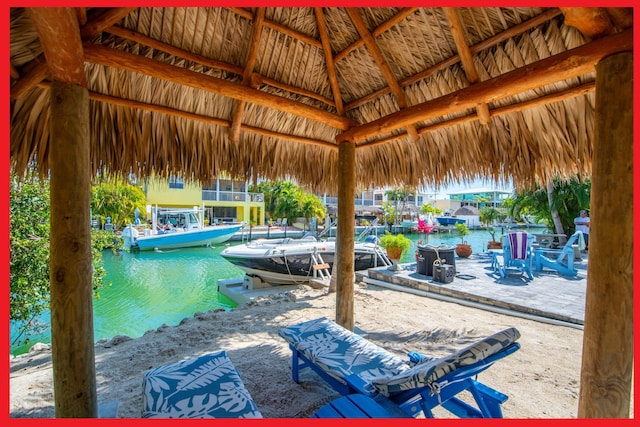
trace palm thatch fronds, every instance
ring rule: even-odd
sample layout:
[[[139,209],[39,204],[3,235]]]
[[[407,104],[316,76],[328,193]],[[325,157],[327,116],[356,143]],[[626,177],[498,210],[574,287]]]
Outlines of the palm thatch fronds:
[[[427,106],[441,98],[510,73],[590,42],[578,29],[565,25],[560,10],[543,8],[461,8],[456,11],[464,28],[455,29],[441,8],[356,8],[369,33],[359,33],[350,11],[340,8],[267,8],[257,41],[252,39],[256,8],[135,8],[122,19],[85,39],[85,48],[99,46],[105,62],[85,60],[90,103],[92,171],[139,175],[181,176],[206,183],[220,174],[244,178],[293,179],[316,190],[336,193],[338,140],[341,132],[390,117],[407,108]],[[457,108],[453,102],[445,112],[356,140],[357,187],[437,184],[481,177],[526,186],[560,175],[588,175],[591,168],[595,71],[501,96],[499,87],[486,86],[486,100],[479,99],[477,105],[485,104],[491,116],[488,124],[479,120],[479,107]],[[37,33],[23,9],[11,9],[12,108],[11,113],[11,165],[19,172],[34,166],[43,176],[48,173],[49,132],[48,76],[29,85],[27,77],[44,61]],[[152,75],[142,67],[125,68],[114,59],[121,53],[131,62],[144,59],[163,70],[179,70],[181,74],[163,73]],[[461,30],[472,61],[464,62],[454,33]],[[87,9],[85,28],[105,15],[103,9]],[[253,43],[257,49],[252,69],[246,69],[248,52]],[[233,127],[240,127],[237,140],[231,137]],[[322,16],[327,26],[318,25],[317,16]],[[325,52],[323,39],[332,51]]]

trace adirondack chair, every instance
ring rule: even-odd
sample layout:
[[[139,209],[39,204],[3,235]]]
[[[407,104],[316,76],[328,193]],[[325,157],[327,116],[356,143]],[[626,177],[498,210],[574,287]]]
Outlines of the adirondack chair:
[[[525,232],[511,232],[502,237],[503,247],[502,252],[494,252],[494,258],[493,262],[494,268],[500,275],[503,279],[512,270],[516,270],[522,275],[526,274],[529,280],[533,279],[532,271],[533,267],[533,258],[532,245],[534,236]]]
[[[562,249],[558,250],[543,248],[537,248],[535,251],[535,268],[538,273],[544,268],[546,268],[557,271],[563,275],[572,276],[576,276],[578,272],[574,266],[575,254],[574,246],[581,250],[585,247],[583,235],[581,231],[576,231],[569,239]]]

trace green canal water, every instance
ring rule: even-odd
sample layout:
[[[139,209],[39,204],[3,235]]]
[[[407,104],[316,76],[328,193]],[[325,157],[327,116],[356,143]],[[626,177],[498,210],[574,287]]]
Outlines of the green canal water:
[[[146,331],[155,329],[164,324],[171,326],[179,324],[182,319],[193,316],[197,312],[205,312],[212,309],[232,310],[237,304],[217,292],[218,279],[242,278],[245,273],[219,256],[223,247],[178,249],[165,251],[133,253],[120,252],[115,256],[110,250],[103,253],[104,267],[107,273],[104,281],[111,284],[100,291],[100,297],[94,299],[94,337],[96,341],[103,338],[110,339],[117,335],[126,335],[134,338],[142,336]],[[11,324],[11,354],[24,354],[36,342],[50,343],[50,313],[46,312],[36,320],[42,330],[27,337],[23,336],[14,344],[19,325]],[[412,248],[403,256],[402,263],[415,262],[415,254],[418,240],[434,245],[444,244],[452,246],[462,241],[454,231],[426,235],[415,233],[405,233],[412,241]],[[485,231],[473,231],[465,239],[472,247],[474,253],[485,251],[490,235]]]

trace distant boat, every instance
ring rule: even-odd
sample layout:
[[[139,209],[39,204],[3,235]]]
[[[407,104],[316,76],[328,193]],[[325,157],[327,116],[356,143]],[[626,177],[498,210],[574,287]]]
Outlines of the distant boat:
[[[335,240],[317,240],[313,235],[299,239],[259,239],[245,244],[227,247],[219,254],[224,258],[244,271],[247,276],[258,277],[265,282],[273,284],[295,284],[304,283],[318,277],[318,270],[322,270],[321,276],[329,276],[334,262],[335,254]],[[390,260],[376,242],[355,242],[354,266],[356,271],[363,270],[370,268],[391,265]]]
[[[245,225],[242,223],[204,227],[198,215],[202,211],[197,209],[182,210],[178,209],[165,209],[154,213],[152,223],[157,225],[157,216],[165,224],[171,224],[168,230],[145,229],[143,235],[131,225],[127,226],[122,233],[124,240],[124,249],[130,251],[160,250],[204,246],[209,246],[226,242]]]
[[[435,218],[440,225],[445,226],[454,225],[458,223],[466,223],[465,219],[458,218],[450,216],[440,216]]]

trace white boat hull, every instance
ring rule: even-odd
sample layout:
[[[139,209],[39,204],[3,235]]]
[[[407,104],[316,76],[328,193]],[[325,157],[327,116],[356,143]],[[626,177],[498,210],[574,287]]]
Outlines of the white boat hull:
[[[287,284],[297,284],[306,283],[320,276],[318,270],[322,270],[324,276],[330,274],[333,265],[335,254],[335,241],[321,241],[304,239],[288,239],[274,240],[260,239],[247,244],[228,247],[221,252],[221,256],[241,269],[249,276],[256,277],[268,283]],[[357,271],[379,266],[389,266],[390,262],[382,250],[374,243],[356,243],[354,258],[354,266]],[[323,269],[317,267],[324,264],[328,265]]]
[[[145,236],[139,236],[136,230],[128,226],[123,233],[125,240],[124,250],[159,250],[207,246],[223,243],[230,239],[232,235],[242,228],[242,223],[237,225],[219,226],[214,226],[201,229],[182,231],[168,232],[170,233]],[[128,229],[133,231],[127,233]]]

